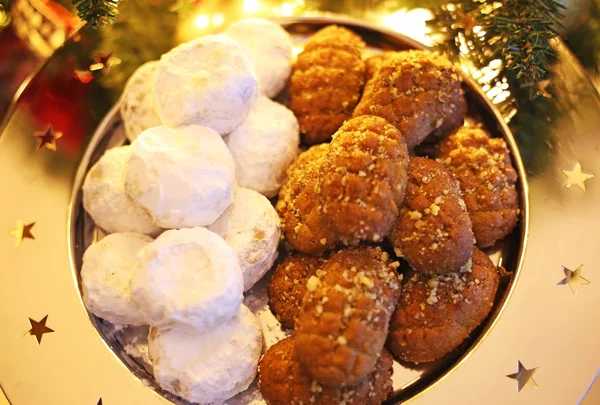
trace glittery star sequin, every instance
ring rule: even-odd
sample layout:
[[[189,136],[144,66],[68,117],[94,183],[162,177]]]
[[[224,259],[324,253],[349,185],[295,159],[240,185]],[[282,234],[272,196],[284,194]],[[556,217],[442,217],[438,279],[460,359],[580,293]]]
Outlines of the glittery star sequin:
[[[33,136],[39,140],[38,149],[39,150],[45,147],[46,148],[52,151],[56,151],[57,147],[55,142],[64,135],[60,132],[55,132],[51,125],[50,125],[43,131],[35,132]]]
[[[577,162],[572,170],[561,170],[563,174],[567,177],[567,181],[564,186],[568,188],[574,185],[578,186],[582,191],[586,191],[586,186],[585,181],[586,181],[594,177],[594,174],[582,172],[581,163]]]
[[[583,269],[583,264],[577,268],[577,269],[573,271],[569,269],[562,265],[562,269],[566,277],[557,283],[559,285],[563,285],[568,284],[570,288],[574,295],[576,295],[580,285],[586,285],[591,283],[587,279],[583,278],[581,274]]]
[[[39,344],[41,344],[42,338],[45,333],[51,333],[55,331],[46,326],[46,322],[49,315],[47,315],[39,321],[36,321],[29,317],[29,321],[31,325],[31,329],[25,335],[31,336],[35,336]]]
[[[16,229],[13,230],[8,234],[15,237],[15,245],[16,247],[20,246],[24,239],[30,239],[34,240],[35,238],[32,233],[32,229],[35,224],[35,222],[30,223],[25,225],[22,220],[18,219],[16,225]]]
[[[94,58],[95,63],[91,64],[89,68],[90,72],[101,70],[103,74],[107,75],[110,71],[112,67],[117,65],[121,63],[121,59],[114,57],[112,52],[110,52],[106,54],[96,54]]]
[[[533,378],[533,376],[539,368],[526,369],[519,360],[518,362],[518,371],[515,373],[507,375],[506,377],[517,380],[517,392],[520,392],[525,386],[529,385],[536,388],[539,387]]]

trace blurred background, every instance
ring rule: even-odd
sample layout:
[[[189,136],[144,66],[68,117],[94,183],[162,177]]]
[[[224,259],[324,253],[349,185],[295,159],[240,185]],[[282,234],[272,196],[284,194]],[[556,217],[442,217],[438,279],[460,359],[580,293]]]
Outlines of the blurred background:
[[[107,61],[113,72],[103,80],[103,86],[119,88],[136,67],[145,61],[157,58],[175,44],[203,34],[219,30],[234,20],[247,16],[289,16],[325,12],[349,15],[353,17],[373,21],[426,42],[430,41],[427,22],[445,1],[435,0],[323,0],[291,0],[285,1],[251,0],[129,0],[121,2],[116,23],[111,27],[95,31],[93,43],[89,48],[90,70],[86,64],[76,71],[79,81],[91,80],[90,72],[96,62],[99,69],[106,68],[102,63]],[[23,84],[65,40],[76,33],[82,24],[72,9],[71,0],[12,0],[3,7],[0,0],[0,123],[6,114],[12,99]],[[562,0],[565,16],[561,34],[570,48],[586,69],[590,79],[600,89],[600,0]]]

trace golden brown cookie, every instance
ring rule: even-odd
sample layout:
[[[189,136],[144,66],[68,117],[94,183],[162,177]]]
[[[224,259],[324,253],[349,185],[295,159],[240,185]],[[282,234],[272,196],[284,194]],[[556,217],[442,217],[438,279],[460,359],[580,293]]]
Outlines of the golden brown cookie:
[[[407,180],[408,152],[404,139],[398,130],[382,118],[370,116],[361,116],[347,121],[334,135],[328,150],[322,159],[318,184],[318,192],[323,208],[323,213],[327,215],[339,242],[346,245],[356,245],[361,241],[381,241],[390,231],[395,222],[404,197]]]
[[[283,326],[290,329],[294,329],[294,323],[300,311],[300,307],[303,298],[307,291],[306,282],[308,278],[316,273],[317,269],[321,268],[325,261],[324,259],[300,253],[293,253],[277,266],[271,278],[268,289],[268,293],[270,306],[277,319],[280,321]]]
[[[433,132],[444,132],[462,125],[466,111],[466,104],[462,93],[460,76],[449,60],[442,56],[428,51],[411,50],[398,52],[387,52],[369,63],[369,73],[374,74],[366,83],[363,95],[352,116],[375,115],[384,118],[398,128],[405,138],[409,149],[414,148]]]
[[[519,212],[518,196],[515,185],[518,176],[512,165],[509,151],[504,140],[500,138],[492,138],[482,129],[470,127],[463,127],[440,143],[438,157],[451,171],[460,183],[467,209],[471,218],[477,246],[481,248],[491,246],[498,240],[502,239],[512,231],[518,222]]]
[[[492,307],[500,277],[497,270],[487,255],[474,247],[472,258],[459,272],[440,275],[429,275],[415,272],[407,277],[403,286],[400,300],[391,320],[387,345],[398,358],[407,362],[418,363],[433,361],[449,353],[462,343],[469,335],[488,315]]]
[[[304,297],[301,311],[296,321],[296,353],[301,364],[313,378],[324,386],[331,387],[340,387],[353,385],[367,376],[373,369],[386,339],[389,320],[399,296],[401,278],[397,273],[398,262],[391,263],[388,255],[379,248],[363,247],[343,250],[331,256],[321,270],[307,280],[308,291]]]
[[[310,254],[321,254],[336,245],[335,235],[329,224],[328,218],[323,214],[317,191],[317,183],[321,161],[328,149],[329,144],[320,144],[312,147],[300,155],[296,161],[287,169],[287,179],[280,191],[276,208],[282,222],[282,229],[286,240],[296,250]]]
[[[393,362],[391,355],[384,349],[378,359],[372,372],[355,385],[343,388],[331,388],[325,387],[313,380],[299,362],[294,347],[295,340],[293,336],[280,341],[267,350],[260,362],[259,369],[259,384],[262,395],[268,405],[337,405],[342,404],[379,405],[384,401],[393,388],[391,379]]]
[[[471,221],[467,212],[458,181],[454,177],[441,163],[422,157],[410,158],[407,190],[404,203],[397,222],[390,236],[391,241],[398,254],[403,256],[415,271],[431,274],[438,274],[456,271],[471,257],[474,241]]]
[[[324,28],[319,31],[306,43],[303,51],[299,54],[292,73],[289,90],[291,101],[291,108],[298,119],[303,141],[308,144],[313,144],[327,141],[332,135],[352,113],[360,97],[365,79],[364,75],[365,67],[361,54],[365,46],[364,41],[357,35],[345,28],[333,25]]]

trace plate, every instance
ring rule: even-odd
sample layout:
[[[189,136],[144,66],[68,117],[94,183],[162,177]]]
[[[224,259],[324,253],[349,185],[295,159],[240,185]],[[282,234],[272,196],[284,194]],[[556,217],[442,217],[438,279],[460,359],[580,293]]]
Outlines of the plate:
[[[32,106],[41,99],[49,106],[70,87],[44,92],[44,78],[52,77],[51,67],[65,69],[69,44],[36,77],[36,86],[30,86],[22,95],[0,140],[0,171],[11,174],[2,178],[1,190],[7,190],[10,200],[0,219],[17,230],[4,243],[7,251],[3,265],[9,270],[2,273],[3,286],[11,285],[0,297],[3,309],[0,319],[6,326],[0,336],[0,345],[6,352],[8,361],[0,363],[0,383],[13,404],[44,403],[97,403],[102,397],[102,403],[168,403],[153,384],[143,362],[127,355],[121,335],[127,333],[88,315],[80,299],[78,273],[82,253],[98,234],[81,208],[79,190],[86,171],[106,148],[123,143],[117,108],[112,109],[88,139],[63,139],[58,154],[46,149],[36,151],[36,140],[31,137],[36,121]],[[532,256],[539,260],[555,256],[555,251],[544,255],[525,253],[525,244],[532,238],[529,229],[529,195],[525,174],[516,143],[504,121],[473,80],[466,79],[470,104],[476,107],[473,112],[495,136],[502,136],[507,140],[520,180],[518,185],[523,213],[520,226],[506,242],[493,251],[488,251],[497,264],[499,260],[514,276],[504,284],[493,314],[456,355],[439,363],[415,369],[396,363],[394,369],[394,398],[389,402],[434,403],[430,401],[452,398],[465,403],[476,403],[486,397],[486,403],[527,403],[515,396],[515,381],[504,376],[517,371],[516,361],[524,358],[511,347],[507,348],[497,340],[500,335],[514,342],[520,333],[527,337],[539,329],[525,323],[533,315],[528,301],[544,302],[544,298],[531,292],[529,299],[518,304],[509,299],[523,284],[528,292],[536,282],[525,269]],[[370,24],[332,17],[308,17],[278,20],[293,34],[298,49],[309,34],[324,25],[335,23],[353,28],[371,45],[370,52],[392,49],[423,48],[416,41]],[[90,131],[111,101],[109,97],[93,99],[93,87],[85,101],[94,106],[85,111],[90,117],[82,129],[71,123],[73,133]],[[265,313],[261,318],[268,342],[280,337],[274,318]],[[251,308],[264,311],[265,302],[261,284],[251,292]],[[498,332],[509,311],[520,328]],[[499,355],[512,359],[510,364],[490,361]],[[484,387],[486,391],[465,389],[468,384]],[[576,192],[574,188],[565,189],[559,181],[559,192]],[[553,288],[561,275],[560,270],[554,279]],[[479,374],[472,375],[473,367],[479,367]],[[24,239],[17,245],[19,230]],[[558,293],[565,297],[566,287]],[[489,394],[498,391],[503,394],[495,396]],[[496,345],[489,349],[492,339]],[[545,339],[539,346],[547,346]],[[75,99],[72,92],[66,94]]]

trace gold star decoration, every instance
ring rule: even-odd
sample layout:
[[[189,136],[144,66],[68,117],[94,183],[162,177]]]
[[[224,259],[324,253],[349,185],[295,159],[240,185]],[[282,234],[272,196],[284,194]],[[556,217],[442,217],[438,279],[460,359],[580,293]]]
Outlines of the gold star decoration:
[[[558,282],[557,285],[563,285],[568,284],[573,294],[576,295],[580,285],[585,285],[590,284],[590,281],[582,277],[581,273],[583,269],[583,265],[580,265],[577,269],[573,271],[569,269],[564,266],[561,266],[563,271],[565,275],[565,278]]]
[[[586,191],[586,186],[584,182],[594,177],[593,173],[588,173],[582,172],[581,163],[577,162],[572,170],[561,170],[563,174],[567,177],[567,181],[564,186],[568,188],[574,185],[578,186],[582,191]]]
[[[56,132],[50,124],[44,131],[39,131],[34,133],[34,137],[35,137],[39,140],[38,149],[39,151],[44,147],[52,151],[56,151],[57,147],[55,142],[62,137],[64,133]]]
[[[101,70],[104,75],[107,75],[112,67],[117,65],[121,63],[121,60],[118,58],[113,56],[113,51],[105,54],[96,54],[94,58],[94,63],[90,65],[89,70],[92,72],[96,71]]]
[[[533,378],[533,376],[538,369],[537,367],[532,369],[526,369],[519,360],[518,362],[518,371],[512,374],[506,375],[506,377],[517,380],[517,392],[520,392],[525,386],[529,385],[535,388],[539,387]]]
[[[31,318],[28,318],[31,325],[31,329],[27,332],[26,332],[25,336],[35,336],[38,344],[42,344],[41,343],[42,338],[45,333],[50,333],[54,332],[54,330],[46,326],[46,322],[49,315],[47,315],[39,321],[36,321]]]
[[[20,246],[24,239],[29,239],[36,240],[32,233],[32,229],[35,224],[35,222],[25,225],[23,221],[19,219],[17,222],[17,227],[8,234],[15,237],[15,247]]]

